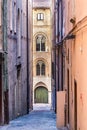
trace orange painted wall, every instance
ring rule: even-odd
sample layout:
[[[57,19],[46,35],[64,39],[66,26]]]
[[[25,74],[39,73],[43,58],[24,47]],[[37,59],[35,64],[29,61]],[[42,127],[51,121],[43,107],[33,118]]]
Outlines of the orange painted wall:
[[[77,112],[78,116],[77,118],[78,120],[78,130],[80,129],[81,130],[87,130],[87,43],[86,45],[87,39],[87,28],[83,28],[85,29],[81,29],[78,33],[77,31],[76,35],[75,48],[72,54],[73,56],[74,54],[74,57],[72,61],[73,63],[74,71],[73,78],[75,78],[77,82],[77,110],[78,114]]]
[[[86,19],[87,13],[87,0],[66,0],[65,3],[65,34],[67,34],[73,27],[72,23],[70,23],[70,20],[74,15],[76,19],[76,22],[77,26],[73,33],[77,36],[76,37],[75,40],[70,40],[66,41],[65,45],[66,50],[65,63],[65,77],[64,86],[67,90],[67,69],[69,69],[69,77],[70,75],[69,82],[69,99],[70,97],[69,104],[69,109],[70,107],[69,114],[70,120],[69,122],[70,130],[75,130],[75,126],[74,105],[74,100],[75,96],[74,89],[74,80],[76,80],[77,84],[77,130],[87,130],[87,17]],[[68,55],[68,49],[69,51],[69,64],[67,59]],[[74,8],[74,12],[72,11]],[[72,4],[74,3],[75,5]],[[67,103],[67,100],[66,101]]]

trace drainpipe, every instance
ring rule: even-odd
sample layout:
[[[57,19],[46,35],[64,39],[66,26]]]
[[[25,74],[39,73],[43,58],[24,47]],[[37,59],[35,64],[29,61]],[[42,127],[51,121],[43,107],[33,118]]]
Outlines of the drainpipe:
[[[58,53],[58,82],[57,91],[59,91],[59,48],[57,49]],[[58,15],[58,42],[59,40],[59,0],[58,3],[58,7],[57,11]]]
[[[62,91],[63,89],[63,61],[62,48],[62,43],[61,46],[58,47],[58,91]],[[58,30],[59,30],[60,19],[59,18],[60,8],[59,7],[61,4],[61,26],[60,24],[61,28],[61,33],[60,31],[61,36],[62,37],[60,37],[62,41],[63,36],[63,1],[61,0],[62,1],[58,1]],[[59,71],[61,68],[61,78],[60,75],[60,71]],[[59,43],[59,38],[58,41]],[[56,44],[57,44],[57,43],[56,42]],[[60,62],[60,60],[61,60],[61,61]],[[61,80],[61,81],[60,82],[60,80]],[[59,32],[59,31],[58,31],[58,32]]]
[[[8,55],[7,57],[8,52],[7,45],[7,0],[3,0],[3,23],[2,21],[3,25],[3,49],[4,53],[3,68],[3,84],[4,98],[4,123],[7,124],[9,123],[9,112],[8,97],[8,68],[7,61]]]
[[[61,89],[63,92],[63,54],[62,52],[63,48],[63,44],[61,47]],[[61,0],[61,22],[62,20],[61,25],[61,39],[63,39],[63,1]]]
[[[25,18],[27,18],[26,22],[26,26],[27,30],[26,29],[27,39],[27,115],[29,112],[29,107],[30,103],[29,98],[30,89],[29,82],[29,33],[28,26],[29,28],[28,23],[29,23],[28,16],[28,0],[26,0],[26,13],[27,17]]]
[[[56,48],[55,46],[54,53],[54,75],[55,87],[55,114],[56,112]],[[56,5],[55,3],[55,7],[54,18],[54,23],[55,25],[54,26],[56,31],[56,21],[57,23],[56,14]],[[55,37],[54,41],[56,44],[56,35],[57,35],[55,30],[54,35]]]
[[[54,67],[55,75],[55,114],[57,110],[56,111],[57,105],[56,107],[57,103],[56,104],[57,100],[56,97],[57,99],[56,95],[57,96],[56,94],[57,92],[57,88],[56,79],[56,47],[55,50],[55,55],[54,53],[55,57],[55,69]]]

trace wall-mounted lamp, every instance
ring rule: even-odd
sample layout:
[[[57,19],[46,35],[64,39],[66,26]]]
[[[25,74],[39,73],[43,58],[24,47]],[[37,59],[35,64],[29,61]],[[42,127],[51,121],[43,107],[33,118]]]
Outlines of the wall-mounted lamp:
[[[74,17],[70,19],[70,22],[73,24],[75,24],[76,20],[76,18]]]

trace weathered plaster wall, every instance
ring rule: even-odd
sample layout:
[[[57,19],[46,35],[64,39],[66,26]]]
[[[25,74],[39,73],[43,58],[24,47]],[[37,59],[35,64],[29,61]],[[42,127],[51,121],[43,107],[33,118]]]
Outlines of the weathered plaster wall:
[[[9,116],[10,120],[15,118],[16,117],[27,113],[27,70],[26,66],[27,62],[26,56],[27,54],[26,50],[27,46],[26,35],[26,1],[15,1],[15,4],[13,0],[12,1],[8,0],[8,7],[12,4],[12,7],[8,8],[8,21],[7,20],[8,28],[8,68],[9,90]],[[18,28],[19,27],[18,23],[18,10],[19,8],[20,18],[20,32],[17,32],[19,31]],[[17,69],[19,65],[20,67],[20,71],[19,80],[17,77],[18,74]],[[20,44],[20,56],[18,59],[18,44]],[[20,38],[20,43],[18,43],[19,33],[21,33],[20,34],[21,40]],[[16,21],[17,22],[16,26],[14,21]],[[12,12],[12,17],[10,17],[10,16]],[[10,3],[11,1],[12,3]],[[16,7],[14,7],[15,5]],[[16,8],[16,10],[14,9]],[[15,17],[16,15],[17,17]],[[19,82],[21,83],[18,83]],[[19,84],[21,85],[18,85]]]
[[[75,112],[75,97],[76,99],[77,98],[77,130],[86,130],[87,128],[86,122],[87,118],[87,111],[86,113],[87,105],[86,101],[87,93],[87,79],[86,81],[87,73],[87,59],[86,61],[87,53],[87,47],[86,43],[87,39],[87,21],[86,14],[87,16],[86,2],[87,4],[86,0],[81,1],[81,0],[77,1],[79,0],[72,1],[68,0],[65,3],[65,13],[66,19],[65,26],[66,30],[65,34],[66,34],[73,28],[73,24],[70,21],[71,18],[73,18],[73,15],[76,19],[76,23],[77,25],[74,31],[73,32],[76,36],[77,37],[73,40],[70,40],[66,41],[65,47],[66,49],[65,66],[65,76],[64,85],[67,91],[66,91],[68,94],[67,79],[67,69],[69,70],[69,118],[70,130],[75,130],[75,126],[76,120],[75,122],[76,117]],[[76,96],[75,93],[75,81],[77,85],[77,97]],[[74,13],[71,9],[74,7]],[[68,98],[66,98],[67,99],[68,101]],[[68,123],[68,118],[67,121]],[[74,2],[74,6],[73,5]],[[68,111],[68,108],[67,109]],[[67,115],[68,117],[68,114]]]

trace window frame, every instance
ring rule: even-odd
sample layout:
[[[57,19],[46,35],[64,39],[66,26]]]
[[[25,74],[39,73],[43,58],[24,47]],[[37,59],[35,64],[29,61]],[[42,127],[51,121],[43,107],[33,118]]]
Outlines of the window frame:
[[[44,19],[44,13],[38,13],[37,16],[37,20],[39,21],[43,21]]]
[[[38,51],[38,52],[45,52],[46,51],[46,37],[44,35],[39,35],[36,37],[36,51]],[[43,39],[44,39],[44,42],[43,42]],[[40,37],[41,37],[41,38]],[[39,38],[40,38],[40,39]],[[39,41],[39,42],[38,42]]]
[[[40,60],[40,61],[37,62],[36,67],[36,76],[45,76],[46,72],[46,66],[44,62]],[[39,65],[39,70],[38,68]]]

